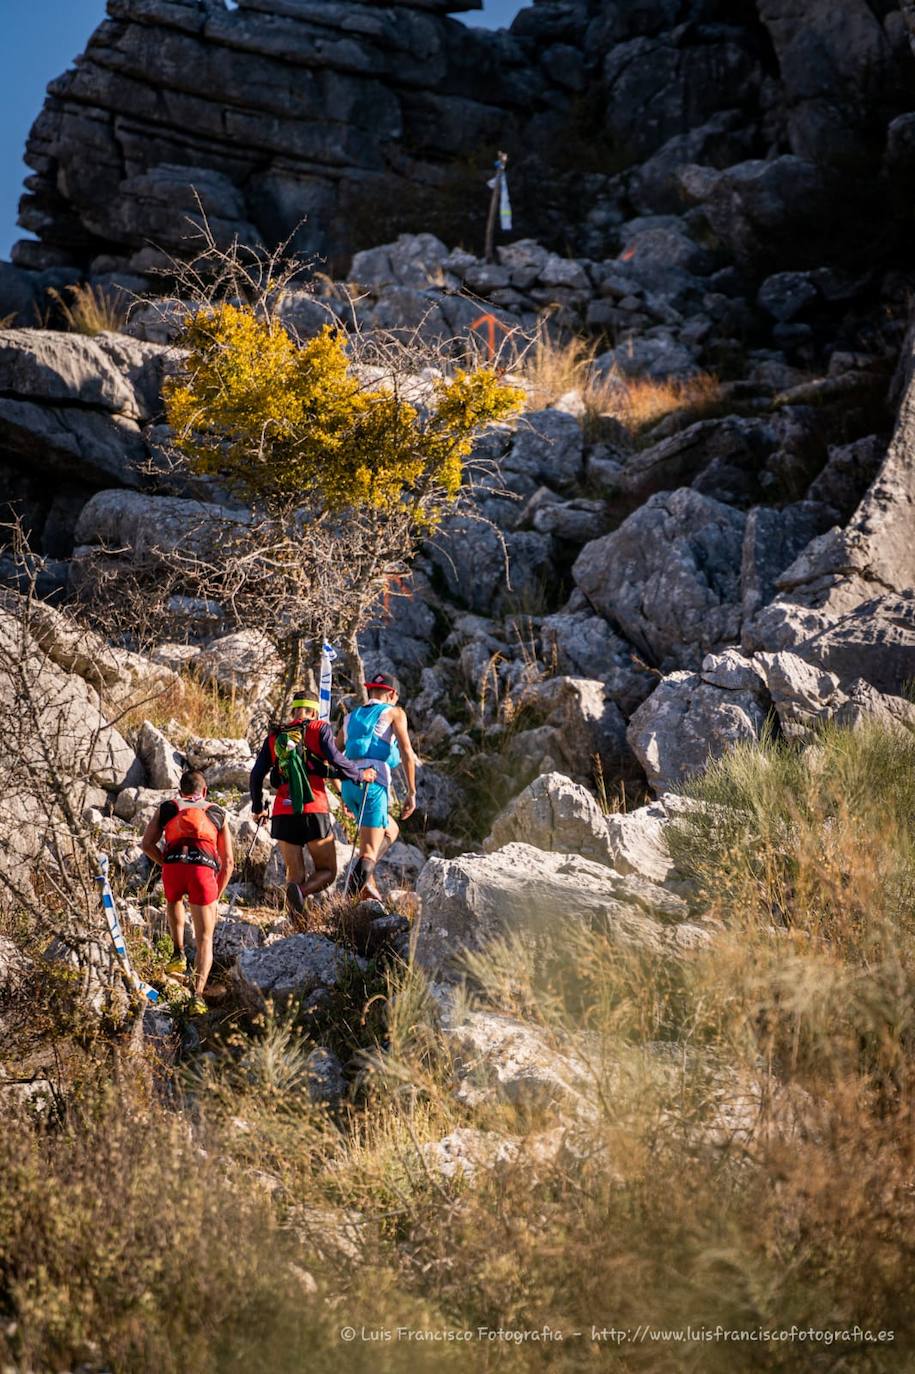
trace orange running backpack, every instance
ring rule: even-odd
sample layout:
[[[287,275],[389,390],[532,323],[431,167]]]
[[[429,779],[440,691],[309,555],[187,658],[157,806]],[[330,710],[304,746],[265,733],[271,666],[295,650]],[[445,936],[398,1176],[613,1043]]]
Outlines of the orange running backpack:
[[[180,849],[198,849],[216,856],[218,852],[218,828],[207,813],[211,804],[204,799],[197,801],[189,801],[183,798],[177,798],[175,803],[179,809],[177,815],[167,822],[163,830],[166,856]]]

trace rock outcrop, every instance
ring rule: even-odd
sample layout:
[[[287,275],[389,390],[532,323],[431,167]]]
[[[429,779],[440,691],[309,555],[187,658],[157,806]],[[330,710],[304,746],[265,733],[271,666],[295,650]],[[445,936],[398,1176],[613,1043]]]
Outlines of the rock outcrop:
[[[40,239],[17,246],[17,262],[44,271],[75,263],[108,274],[141,272],[181,245],[188,222],[205,213],[218,240],[272,244],[296,231],[298,247],[338,253],[375,244],[396,230],[422,228],[457,239],[480,221],[490,147],[511,152],[517,204],[532,232],[560,243],[576,235],[591,252],[630,213],[663,214],[678,206],[680,169],[702,167],[690,184],[715,230],[740,256],[786,252],[802,258],[840,171],[844,206],[868,204],[893,119],[908,110],[913,71],[902,11],[851,0],[800,9],[781,0],[758,0],[736,12],[724,3],[567,6],[554,0],[521,9],[509,31],[489,32],[458,24],[447,13],[473,4],[366,3],[272,0],[113,0],[76,67],[55,80],[29,138],[27,160],[33,171],[19,221]],[[585,168],[567,166],[568,147],[578,141],[588,146]],[[369,263],[376,280],[385,263]]]
[[[692,944],[705,933],[688,922],[686,904],[681,898],[644,879],[619,875],[606,867],[572,855],[543,852],[526,844],[513,843],[486,855],[466,854],[455,860],[431,859],[424,869],[417,889],[422,908],[415,944],[416,960],[427,970],[452,974],[464,950],[481,950],[493,939],[509,934],[531,941],[547,930],[555,935],[558,921],[605,929],[619,941],[657,949]]]

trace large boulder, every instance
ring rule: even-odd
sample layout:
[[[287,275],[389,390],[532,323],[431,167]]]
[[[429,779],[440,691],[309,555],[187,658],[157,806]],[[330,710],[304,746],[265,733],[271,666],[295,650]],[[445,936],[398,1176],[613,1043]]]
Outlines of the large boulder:
[[[432,233],[402,234],[393,242],[357,253],[353,257],[348,275],[349,280],[361,287],[381,288],[389,286],[402,286],[422,289],[442,285],[443,264],[448,255],[449,249]]]
[[[694,938],[695,928],[686,925],[686,903],[644,879],[620,876],[603,865],[563,853],[545,853],[526,844],[512,843],[490,854],[465,854],[455,860],[431,859],[423,870],[417,889],[421,904],[414,955],[421,966],[430,971],[453,972],[464,950],[482,950],[492,939],[509,934],[531,940],[548,933],[555,935],[560,922],[605,929],[622,942],[658,949]]]
[[[791,651],[850,682],[861,676],[881,693],[898,693],[915,672],[912,617],[915,582],[915,542],[912,538],[912,511],[915,504],[915,466],[910,460],[915,434],[915,332],[910,331],[902,352],[897,381],[902,398],[894,434],[882,466],[846,528],[836,527],[812,540],[776,579],[776,598],[743,624],[744,650]]]
[[[147,719],[141,726],[137,741],[137,753],[143,764],[149,786],[155,789],[166,789],[177,790],[184,767],[184,757],[170,742],[162,732]]]
[[[76,525],[74,539],[83,551],[100,548],[121,554],[129,560],[147,557],[159,550],[169,553],[179,550],[188,556],[208,554],[226,534],[249,520],[245,512],[185,498],[158,496],[118,489],[108,489],[97,492],[83,507]]]
[[[250,746],[246,739],[224,738],[192,738],[185,744],[185,753],[190,766],[203,772],[211,789],[227,789],[235,788],[247,790],[254,759]]]
[[[619,873],[636,875],[661,884],[678,881],[678,874],[668,849],[666,832],[672,820],[679,815],[686,799],[664,792],[655,802],[628,812],[615,813],[605,818],[611,864]]]
[[[486,523],[467,515],[446,517],[429,549],[430,556],[440,573],[451,598],[482,614],[491,614],[512,601],[538,600],[556,576],[551,537],[534,531],[512,531],[504,535]]]
[[[104,348],[94,339],[81,334],[35,329],[0,330],[0,390],[3,394],[50,405],[63,404],[94,408],[138,420],[141,414],[135,393],[122,369],[114,364]]]
[[[762,653],[755,656],[753,661],[765,682],[783,733],[787,738],[806,737],[815,725],[830,718],[844,702],[845,698],[841,690],[839,677],[820,666],[809,662],[795,653],[782,651],[777,653]]]
[[[619,478],[619,488],[636,506],[653,494],[691,484],[708,496],[719,496],[725,490],[744,501],[758,492],[758,475],[775,446],[775,434],[771,425],[755,420],[730,416],[722,419],[701,420],[645,449],[628,457]]]
[[[521,697],[522,706],[531,707],[543,715],[546,725],[552,732],[551,750],[568,774],[577,780],[592,780],[595,770],[595,758],[599,756],[601,769],[608,780],[633,775],[633,761],[627,745],[625,721],[619,708],[611,698],[605,684],[598,680],[558,676],[526,686]]]
[[[593,607],[621,629],[642,655],[662,669],[697,668],[705,655],[738,638],[741,624],[739,569],[746,517],[741,512],[687,488],[655,495],[611,534],[584,547],[572,570],[575,581]]]
[[[788,505],[779,509],[761,506],[754,508],[748,513],[742,552],[741,581],[744,617],[748,619],[769,602],[775,594],[777,579],[809,543],[832,523],[835,512],[821,503],[809,500]]]
[[[767,705],[760,678],[751,665],[739,666],[736,655],[706,657],[699,672],[675,672],[664,678],[654,692],[632,716],[628,729],[629,744],[638,758],[655,793],[673,791],[690,776],[703,772],[708,763],[738,742],[758,739],[766,721]]]
[[[829,178],[820,167],[806,159],[788,154],[771,159],[752,159],[718,171],[711,168],[689,165],[681,169],[678,182],[687,199],[700,205],[716,236],[742,267],[757,271],[768,267],[774,270],[808,256],[810,245],[828,221],[833,189]]]
[[[517,841],[546,852],[572,853],[605,865],[610,861],[606,819],[592,794],[583,786],[560,773],[552,772],[538,777],[525,788],[496,819],[483,845],[484,852],[491,852]]]
[[[807,608],[779,598],[756,616],[747,639],[750,648],[763,649],[775,654],[786,650],[847,684],[862,677],[881,693],[899,694],[908,682],[915,680],[915,590],[878,596],[837,612]]]
[[[510,489],[514,490],[513,477],[523,477],[534,486],[520,492],[526,495],[542,483],[554,489],[560,489],[573,485],[583,474],[583,436],[581,426],[575,417],[560,410],[548,409],[527,413],[519,423],[509,448],[500,462],[500,475]]]
[[[904,92],[911,79],[911,62],[898,27],[894,30],[883,23],[884,11],[877,11],[864,0],[809,0],[800,8],[791,0],[759,0],[758,12],[770,35],[777,59],[786,109],[788,138],[793,153],[822,165],[831,165],[847,176],[871,176],[883,150],[886,121],[905,100]]]
[[[136,754],[119,731],[109,724],[99,696],[91,686],[75,673],[66,673],[44,654],[34,639],[24,632],[21,620],[0,609],[0,655],[8,661],[19,660],[29,683],[37,727],[30,732],[34,740],[34,765],[46,773],[39,763],[42,745],[47,746],[73,779],[85,778],[107,790],[117,790],[126,784],[137,768]],[[13,710],[20,720],[26,703],[17,703],[18,686],[5,671],[0,677],[0,705]]]

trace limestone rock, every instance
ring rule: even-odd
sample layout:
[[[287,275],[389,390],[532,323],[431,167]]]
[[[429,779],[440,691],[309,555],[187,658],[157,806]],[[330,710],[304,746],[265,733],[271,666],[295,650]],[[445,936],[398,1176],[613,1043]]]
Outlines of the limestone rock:
[[[776,509],[769,507],[756,507],[748,513],[743,546],[741,569],[741,584],[744,616],[748,619],[775,596],[777,579],[809,543],[832,523],[834,512],[820,502],[804,501]]]
[[[915,679],[915,590],[897,594],[888,594],[859,602],[836,612],[806,607],[778,598],[755,617],[750,638],[751,647],[766,647],[775,653],[786,649],[823,671],[835,675],[841,684],[864,678],[879,692],[893,695],[899,693],[907,682]],[[850,583],[850,598],[853,602],[865,585]]]
[[[461,1179],[467,1183],[473,1183],[479,1172],[489,1170],[517,1158],[519,1146],[518,1138],[508,1137],[493,1131],[484,1131],[471,1127],[458,1127],[442,1139],[424,1144],[420,1149],[426,1166],[447,1180]]]
[[[633,649],[602,617],[584,611],[563,611],[544,617],[540,626],[542,660],[550,666],[555,654],[555,664],[563,674],[574,677],[602,680],[606,685],[608,694],[625,715],[629,715],[645,698],[655,685],[656,677],[635,665],[633,658]]]
[[[865,680],[859,679],[848,685],[846,698],[835,713],[834,719],[837,724],[854,728],[872,723],[879,723],[887,727],[899,726],[915,731],[915,703],[906,698],[881,694]]]
[[[712,679],[715,667],[706,668],[707,659],[700,672],[675,672],[664,678],[654,692],[632,716],[628,729],[629,743],[644,769],[650,785],[656,793],[673,790],[688,777],[704,771],[709,760],[718,757],[737,742],[758,739],[765,723],[766,707],[760,683],[755,689],[744,687],[732,689],[716,685]]]
[[[205,554],[231,529],[248,519],[243,512],[184,498],[151,495],[118,489],[106,489],[96,493],[84,506],[77,521],[74,536],[76,545],[126,551],[129,558],[146,558],[158,549],[168,552],[181,549],[188,554]]]
[[[663,884],[676,879],[676,869],[670,857],[665,838],[665,832],[671,820],[671,806],[675,807],[677,798],[663,793],[656,802],[629,812],[622,812],[610,815],[606,820],[610,863],[619,872],[643,877],[655,883]]]
[[[462,949],[480,949],[490,940],[509,931],[534,940],[539,932],[556,931],[558,921],[602,926],[620,941],[657,948],[676,943],[676,931],[663,924],[685,920],[686,903],[643,879],[621,876],[606,867],[575,856],[542,852],[526,844],[513,843],[488,855],[466,854],[455,860],[429,859],[417,886],[422,908],[416,938],[416,959],[424,969],[441,970],[460,957]]]
[[[442,284],[443,263],[448,256],[448,248],[434,234],[401,234],[395,242],[354,254],[349,274],[350,279],[362,286],[381,287],[392,285],[423,288]]]
[[[523,475],[536,484],[544,483],[553,488],[561,489],[574,483],[581,477],[583,470],[583,438],[581,426],[574,416],[554,409],[527,412],[519,424],[509,449],[501,463],[503,475],[507,477],[510,486],[512,474]]]
[[[161,731],[146,719],[142,725],[138,736],[137,753],[143,764],[149,786],[156,789],[169,789],[177,791],[183,770],[184,756],[175,748]]]
[[[308,1054],[305,1063],[308,1092],[311,1101],[331,1103],[339,1100],[346,1093],[346,1082],[340,1060],[333,1052],[321,1047],[317,1047]]]
[[[237,788],[247,791],[250,774],[255,760],[246,739],[216,739],[194,738],[187,741],[185,746],[187,759],[190,766],[203,772],[211,789],[226,789]]]
[[[738,638],[740,629],[739,567],[745,523],[744,514],[687,488],[655,495],[624,521],[617,531],[584,547],[573,569],[574,580],[596,610],[621,628],[643,656],[663,669],[697,667],[703,656]]]
[[[235,694],[253,704],[265,698],[274,690],[283,671],[275,651],[266,636],[257,630],[239,630],[211,642],[194,661],[195,672],[205,681],[215,684],[226,694]]]
[[[763,653],[756,655],[754,660],[764,677],[784,734],[788,737],[804,737],[815,723],[829,718],[843,701],[839,677],[787,650],[777,653]]]
[[[605,777],[615,779],[632,774],[633,767],[626,740],[625,722],[618,706],[610,698],[604,683],[594,680],[566,677],[552,677],[524,688],[521,700],[523,705],[531,706],[544,714],[546,725],[553,730],[558,757],[566,772],[575,779],[589,781],[594,777],[595,755],[600,757]]]
[[[517,1106],[532,1109],[583,1108],[588,1080],[587,1068],[573,1051],[564,1053],[548,1044],[542,1032],[515,1019],[492,1012],[470,1010],[463,1013],[451,1007],[447,999],[442,999],[440,1022],[442,1033],[451,1055],[459,1099],[471,1105],[492,1097]]]
[[[72,673],[66,673],[44,655],[38,644],[27,636],[24,642],[22,627],[17,617],[0,609],[0,643],[3,653],[30,665],[30,675],[34,680],[35,706],[46,741],[71,771],[74,779],[86,778],[105,790],[116,790],[126,784],[137,765],[134,751],[117,729],[109,725],[97,694],[83,679]],[[12,682],[4,684],[0,678],[0,701],[14,691]]]
[[[720,486],[725,470],[732,475],[731,488],[749,493],[758,490],[757,475],[775,446],[775,435],[771,426],[756,420],[728,417],[723,419],[701,420],[645,449],[628,457],[619,478],[619,488],[636,505],[658,491],[668,491],[691,483],[711,497],[717,494],[708,488],[714,482]]]
[[[801,235],[815,236],[828,217],[831,192],[829,178],[819,166],[804,158],[786,154],[769,160],[751,159],[718,172],[708,168],[688,166],[680,170],[679,185],[689,201],[702,204],[702,209],[717,237],[734,256],[739,266],[769,266],[776,270]]]
[[[0,330],[0,390],[5,395],[52,405],[67,404],[107,411],[137,421],[141,413],[134,391],[121,368],[116,365],[94,339],[80,334],[34,329]]]
[[[214,936],[213,948],[214,966],[226,971],[235,964],[239,956],[246,951],[259,948],[264,942],[264,933],[262,928],[256,924],[235,919],[222,919],[217,921]]]
[[[607,821],[592,794],[584,787],[558,772],[540,775],[522,791],[496,819],[489,835],[483,843],[484,852],[491,852],[517,841],[547,852],[571,853],[602,864],[610,863]]]

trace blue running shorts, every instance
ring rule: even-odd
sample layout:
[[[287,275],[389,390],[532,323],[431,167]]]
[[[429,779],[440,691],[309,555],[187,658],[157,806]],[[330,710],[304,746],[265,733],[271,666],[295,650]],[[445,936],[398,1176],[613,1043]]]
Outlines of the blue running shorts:
[[[367,785],[367,793],[363,815],[362,826],[383,829],[387,827],[389,819],[389,804],[388,789],[376,781]],[[362,807],[363,793],[363,785],[344,779],[340,785],[344,802],[357,821]]]

